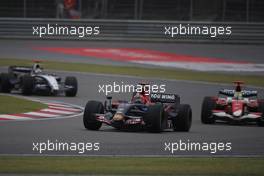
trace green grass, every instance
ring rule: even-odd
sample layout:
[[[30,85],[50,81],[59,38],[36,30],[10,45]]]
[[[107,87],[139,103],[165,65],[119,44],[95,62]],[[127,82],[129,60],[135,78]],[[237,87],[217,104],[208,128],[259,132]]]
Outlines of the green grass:
[[[32,101],[19,98],[18,98],[11,96],[4,95],[0,95],[0,114],[12,114],[28,112],[35,111],[40,109],[47,108],[47,105],[45,105],[41,103]]]
[[[196,175],[220,175],[224,176],[226,175],[231,176],[264,175],[263,164],[264,166],[264,158],[164,158],[160,158],[120,157],[46,157],[0,157],[0,173],[38,174],[79,174],[102,175]]]
[[[230,83],[237,80],[244,81],[246,84],[264,87],[264,76],[256,75],[227,74],[224,73],[206,72],[193,71],[177,69],[165,69],[149,68],[145,68],[122,66],[110,66],[90,64],[78,63],[60,62],[50,61],[46,61],[41,65],[47,69],[57,70],[72,71],[85,72],[94,73],[113,74],[128,75],[135,76],[156,78],[167,79],[187,80],[200,81],[220,83]],[[32,65],[32,60],[12,59],[0,59],[0,66],[19,65]]]

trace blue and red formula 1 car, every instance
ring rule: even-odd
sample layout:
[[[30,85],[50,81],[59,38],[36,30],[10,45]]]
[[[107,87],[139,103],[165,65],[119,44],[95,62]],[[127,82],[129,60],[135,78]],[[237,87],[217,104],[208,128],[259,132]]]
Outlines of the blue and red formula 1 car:
[[[180,104],[180,97],[174,94],[170,94],[152,93],[148,94],[143,91],[134,93],[130,101],[126,101],[122,100],[112,101],[112,97],[108,97],[104,104],[102,102],[94,101],[89,101],[86,105],[84,114],[83,118],[83,122],[86,129],[91,130],[99,130],[103,124],[105,124],[121,130],[124,129],[142,130],[146,130],[150,132],[161,132],[165,129],[172,129],[175,131],[189,131],[191,126],[192,120],[192,111],[190,105],[186,104]],[[142,86],[146,86],[144,83]]]

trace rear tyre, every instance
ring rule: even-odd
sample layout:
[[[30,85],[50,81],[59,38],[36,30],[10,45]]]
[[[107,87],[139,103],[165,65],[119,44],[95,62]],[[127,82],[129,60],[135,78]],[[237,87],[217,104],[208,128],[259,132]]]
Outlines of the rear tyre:
[[[24,75],[26,76],[23,76],[22,81],[22,94],[25,95],[31,95],[33,92],[35,81],[34,77],[28,75]]]
[[[10,93],[12,89],[12,83],[11,85],[10,80],[12,76],[13,75],[6,73],[2,73],[0,76],[0,92],[6,93]]]
[[[215,108],[216,104],[214,100],[210,97],[205,97],[202,104],[201,119],[202,123],[207,124],[211,124],[215,123],[215,119],[212,115],[212,110]]]
[[[66,77],[65,82],[66,89],[65,94],[67,97],[72,97],[76,96],[78,88],[78,83],[76,77]],[[68,86],[71,88],[67,89],[67,87]]]
[[[258,120],[257,125],[258,123],[258,126],[264,127],[264,102],[260,102],[259,105],[259,112],[263,113],[262,114],[262,117]]]
[[[162,117],[164,116],[164,112],[162,104],[156,104],[148,107],[148,110],[145,116],[144,117],[144,122],[146,123],[147,129],[149,132],[158,133],[163,131],[163,125],[166,118]]]
[[[91,130],[99,130],[102,125],[102,122],[97,121],[96,118],[95,113],[103,114],[104,112],[104,108],[102,103],[97,101],[90,101],[86,104],[83,118],[83,123],[86,129]]]
[[[178,115],[174,121],[173,122],[173,127],[174,131],[188,132],[190,130],[192,122],[192,110],[190,106],[191,105],[185,104],[180,104],[179,107],[179,111]]]

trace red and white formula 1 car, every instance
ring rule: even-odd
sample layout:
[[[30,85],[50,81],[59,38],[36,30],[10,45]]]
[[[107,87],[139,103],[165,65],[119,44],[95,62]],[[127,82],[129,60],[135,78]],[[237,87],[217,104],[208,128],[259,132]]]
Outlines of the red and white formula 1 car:
[[[202,123],[207,124],[213,124],[217,120],[225,121],[230,122],[256,122],[260,126],[264,126],[264,100],[258,99],[257,96],[257,91],[253,90],[242,90],[241,86],[244,82],[238,81],[235,82],[235,90],[224,89],[219,91],[219,95],[215,97],[205,97],[203,101],[201,115],[201,119]]]

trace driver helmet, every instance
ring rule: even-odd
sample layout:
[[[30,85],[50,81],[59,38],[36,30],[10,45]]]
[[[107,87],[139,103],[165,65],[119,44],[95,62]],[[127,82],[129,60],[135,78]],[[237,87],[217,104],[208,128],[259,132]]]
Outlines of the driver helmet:
[[[241,100],[243,98],[241,90],[240,92],[236,91],[235,90],[234,96],[235,98]]]
[[[34,64],[33,67],[33,71],[34,73],[38,73],[42,72],[41,68],[39,64]]]
[[[133,98],[133,102],[135,103],[144,104],[144,97],[139,93],[137,93]]]
[[[242,83],[238,82],[237,87],[236,85],[234,96],[235,98],[240,100],[241,99],[243,98],[241,85],[240,84]]]

